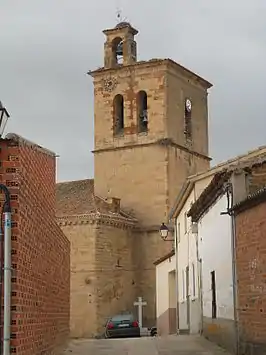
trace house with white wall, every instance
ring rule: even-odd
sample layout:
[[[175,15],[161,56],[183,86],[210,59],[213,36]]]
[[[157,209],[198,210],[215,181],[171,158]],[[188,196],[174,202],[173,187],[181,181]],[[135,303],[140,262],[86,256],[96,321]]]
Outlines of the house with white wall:
[[[157,325],[157,329],[158,335],[176,334],[177,304],[176,281],[176,261],[175,250],[173,250],[163,257],[158,260],[154,263],[156,267],[156,303]]]
[[[210,181],[212,177],[212,173],[208,172],[208,174],[201,174],[189,178],[180,195],[179,200],[172,213],[171,218],[175,220],[175,234],[177,239],[176,244],[178,279],[178,324],[178,332],[196,334],[200,332],[201,326],[201,303],[199,289],[200,285],[199,272],[199,262],[197,252],[197,243],[196,236],[193,232],[193,227],[191,223],[191,218],[187,216],[187,213],[193,204]]]
[[[204,335],[231,350],[233,349],[235,339],[234,326],[235,328],[234,307],[234,280],[232,262],[233,258],[232,249],[232,222],[229,213],[231,198],[228,194],[225,188],[225,183],[229,178],[229,174],[226,170],[225,172],[215,174],[211,182],[207,187],[188,212],[188,216],[191,217],[194,228],[194,237],[198,240],[199,272],[201,283],[200,293],[201,305],[201,309],[202,331]]]
[[[236,259],[235,221],[232,212],[232,207],[244,199],[255,190],[265,186],[266,182],[265,168],[266,162],[266,154],[249,159],[243,164],[226,168],[214,175],[212,180],[199,197],[193,204],[187,214],[191,219],[193,226],[193,233],[198,243],[198,255],[200,263],[199,269],[201,282],[200,292],[202,319],[202,330],[204,335],[233,353],[236,351],[239,336],[238,325],[238,316],[237,297],[238,299],[242,296],[237,293],[237,273],[235,261]]]
[[[201,290],[202,276],[202,258],[200,254],[199,238],[196,225],[192,224],[191,217],[187,215],[193,203],[198,200],[205,189],[211,182],[216,174],[225,170],[233,170],[237,167],[244,167],[249,165],[251,161],[257,161],[266,155],[266,146],[250,152],[245,155],[239,156],[216,166],[206,172],[189,177],[178,196],[170,214],[169,220],[174,221],[176,241],[176,253],[177,257],[176,264],[176,268],[178,277],[177,284],[178,286],[176,290],[177,296],[178,318],[176,324],[177,332],[201,333],[203,330],[203,303]],[[160,296],[160,279],[157,284],[158,303],[163,297]]]

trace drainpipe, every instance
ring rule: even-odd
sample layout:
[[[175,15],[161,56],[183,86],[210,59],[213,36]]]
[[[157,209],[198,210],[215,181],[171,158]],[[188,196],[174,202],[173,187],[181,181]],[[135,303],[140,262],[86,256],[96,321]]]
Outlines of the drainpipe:
[[[175,277],[176,295],[176,330],[178,336],[180,334],[179,323],[179,295],[178,270],[178,246],[177,225],[177,221],[175,218],[174,223],[174,231],[175,249],[175,255],[176,259],[175,272],[176,277]]]
[[[4,216],[4,316],[3,339],[3,355],[10,355],[11,316],[11,255],[11,210],[10,195],[9,191],[5,185],[0,184],[0,189],[4,192],[5,196],[5,200],[3,212]]]
[[[199,254],[199,241],[198,230],[196,234],[195,232],[196,251],[197,265],[197,272],[198,290],[198,296],[200,304],[199,306],[200,310],[200,334],[204,333],[203,332],[203,306],[202,287],[202,276],[201,271],[202,273],[201,260]]]
[[[238,313],[237,309],[238,311],[237,288],[237,280],[236,259],[236,233],[235,218],[234,214],[231,214],[231,218],[232,238],[232,249],[233,253],[232,257],[233,269],[233,291],[234,309],[234,313],[236,340],[236,354],[239,354],[239,343],[240,345],[239,338],[239,330]]]
[[[232,239],[231,237],[232,249],[232,258],[233,290],[233,296],[234,310],[234,314],[236,341],[236,354],[239,354],[239,332],[238,311],[238,304],[237,293],[238,295],[237,286],[237,278],[236,257],[236,232],[235,217],[234,212],[229,211],[229,213],[231,220],[231,233]],[[233,197],[232,188],[232,184],[230,184],[231,196],[231,205],[230,207],[232,208],[234,204]]]
[[[195,234],[196,249],[197,269],[198,289],[198,294],[200,305],[199,304],[200,312],[200,333],[202,336],[203,330],[203,288],[202,269],[202,261],[200,257],[199,248],[199,240],[198,227],[199,223],[197,220],[197,231]],[[194,186],[194,203],[196,200],[196,191]]]
[[[4,205],[1,212],[0,229],[0,242],[1,246],[0,251],[1,249],[0,260],[0,320],[2,320],[2,303],[3,299],[2,299],[3,281],[3,265],[4,261],[3,246],[3,240],[4,235],[2,223],[4,207]],[[0,354],[2,354],[2,339],[0,339]]]
[[[236,337],[236,354],[238,355],[239,353],[239,343],[240,345],[239,337],[239,333],[238,310],[238,301],[237,297],[238,293],[237,288],[237,279],[236,256],[236,232],[235,217],[234,213],[232,209],[234,205],[233,190],[233,185],[232,183],[228,183],[226,187],[227,201],[227,211],[223,213],[223,212],[220,214],[226,214],[230,216],[231,220],[231,241],[232,263],[232,267],[233,289],[233,297],[234,319],[234,325]]]

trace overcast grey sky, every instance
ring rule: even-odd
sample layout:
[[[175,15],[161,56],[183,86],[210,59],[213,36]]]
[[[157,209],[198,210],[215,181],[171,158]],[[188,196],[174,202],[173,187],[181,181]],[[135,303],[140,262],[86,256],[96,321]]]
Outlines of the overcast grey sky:
[[[137,35],[139,59],[148,59],[158,57],[170,57],[212,82],[214,86],[210,92],[210,153],[215,163],[266,143],[266,0],[155,0],[151,1],[135,0],[0,0],[0,98],[12,115],[7,130],[21,135],[56,152],[60,157],[58,161],[58,180],[67,180],[85,178],[93,175],[93,158],[90,152],[93,148],[93,93],[92,82],[85,72],[103,65],[103,49],[104,37],[101,30],[116,25],[116,7],[121,4],[124,16],[141,32]]]

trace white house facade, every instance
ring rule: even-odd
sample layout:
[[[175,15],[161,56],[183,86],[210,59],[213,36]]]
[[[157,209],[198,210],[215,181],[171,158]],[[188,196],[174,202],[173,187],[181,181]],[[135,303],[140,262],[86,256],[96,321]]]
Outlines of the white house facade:
[[[233,347],[235,322],[234,313],[234,288],[232,258],[232,232],[231,217],[227,214],[223,214],[228,208],[227,194],[223,194],[206,212],[198,222],[199,255],[201,267],[201,275],[202,285],[201,289],[202,309],[202,329],[205,336],[218,343],[222,344],[231,349]]]
[[[176,324],[177,301],[176,272],[176,259],[175,252],[174,250],[155,262],[156,268],[156,307],[157,327],[158,335],[175,334],[177,329]]]
[[[206,337],[222,346],[231,352],[236,350],[238,342],[238,336],[237,314],[238,310],[237,303],[237,273],[235,261],[236,256],[235,247],[236,243],[235,236],[236,231],[234,215],[231,212],[234,205],[248,196],[251,177],[251,168],[259,163],[262,157],[255,157],[243,164],[227,168],[215,174],[209,184],[187,212],[187,216],[191,218],[193,225],[193,230],[196,240],[198,240],[198,250],[200,290],[202,329],[203,333]],[[260,174],[252,175],[253,186],[259,183]]]
[[[175,251],[156,262],[156,305],[158,333],[163,334],[188,332],[193,334],[202,333],[220,344],[221,334],[224,339],[221,343],[229,342],[235,324],[234,313],[234,300],[231,237],[231,218],[226,214],[220,214],[227,211],[228,207],[227,195],[220,189],[209,204],[208,186],[215,187],[217,176],[223,176],[224,172],[232,171],[248,166],[250,162],[258,159],[266,153],[266,146],[235,158],[214,167],[206,172],[189,177],[183,187],[169,215],[169,221],[174,222],[175,232]],[[240,196],[245,184],[244,179],[235,177],[234,194]],[[191,214],[193,207],[198,204],[202,212],[195,220]],[[201,204],[202,198],[204,196],[203,207]],[[177,315],[174,322],[174,314]]]
[[[178,311],[179,309],[178,329],[180,333],[188,332],[186,333],[196,334],[201,331],[201,302],[199,288],[200,290],[200,279],[197,234],[194,233],[190,218],[187,217],[187,213],[191,207],[191,206],[211,180],[211,175],[202,179],[198,177],[188,187],[187,194],[180,207],[175,219],[175,223],[177,242],[177,258],[178,280]]]
[[[234,321],[233,283],[232,260],[231,217],[227,214],[221,214],[221,212],[226,212],[228,204],[226,195],[222,195],[198,222],[199,256],[202,261],[202,292],[203,320],[205,325],[212,323],[214,319]]]

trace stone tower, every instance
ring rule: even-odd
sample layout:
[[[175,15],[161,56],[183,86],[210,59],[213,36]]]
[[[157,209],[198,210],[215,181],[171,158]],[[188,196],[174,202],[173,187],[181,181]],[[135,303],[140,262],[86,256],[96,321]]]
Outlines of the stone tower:
[[[138,294],[146,299],[148,303],[145,312],[146,323],[154,323],[155,311],[155,276],[154,261],[171,249],[173,244],[161,240],[158,232],[161,221],[167,221],[169,212],[188,175],[208,169],[210,160],[208,156],[208,117],[207,90],[213,85],[170,59],[153,59],[146,61],[138,61],[135,37],[138,31],[125,21],[113,28],[102,31],[106,37],[104,48],[104,67],[89,72],[94,82],[94,116],[95,138],[94,160],[95,182],[95,194],[104,198],[111,197],[120,198],[122,208],[138,219],[139,224],[135,238],[135,246],[132,251],[134,262],[132,266],[136,275]]]

